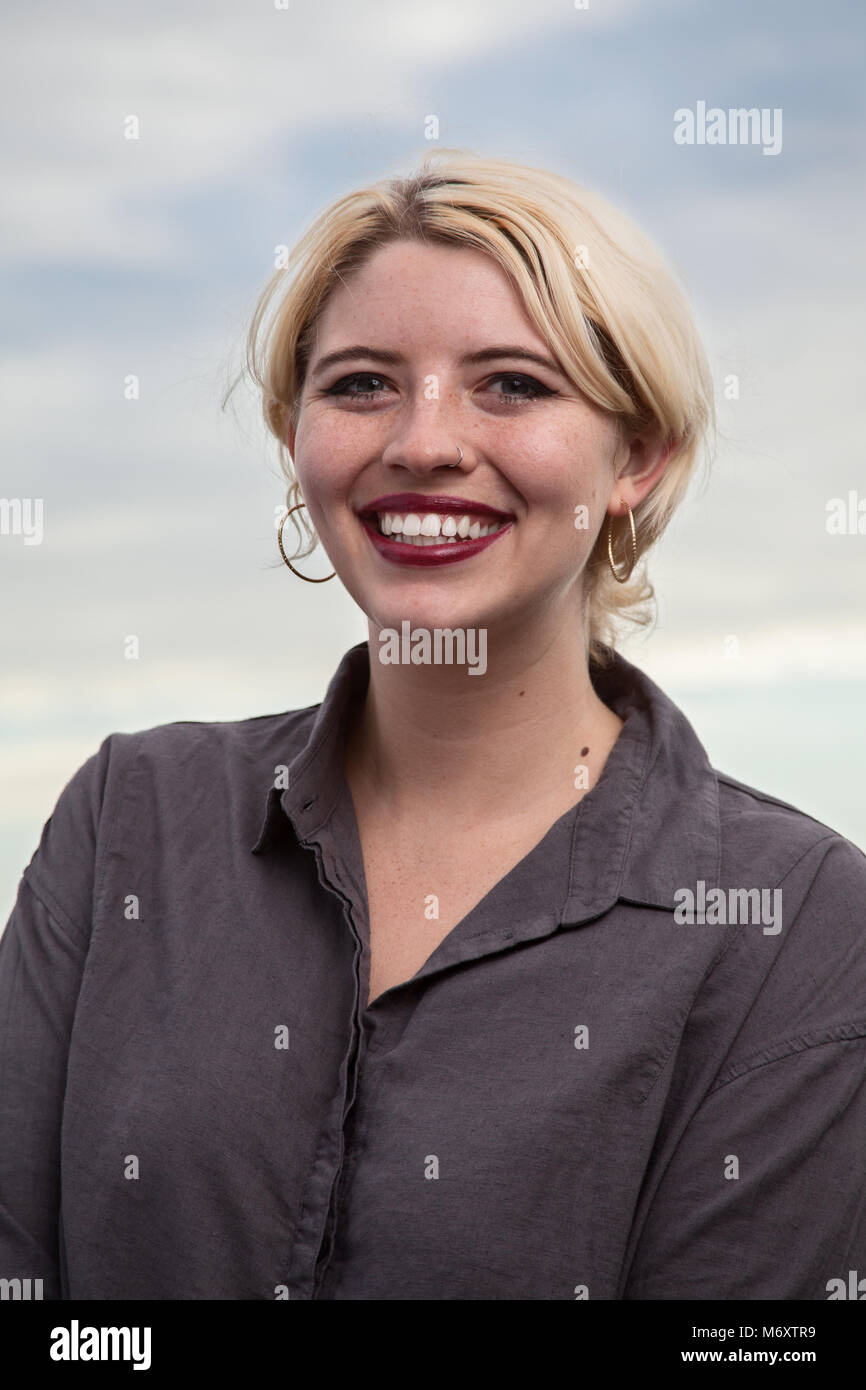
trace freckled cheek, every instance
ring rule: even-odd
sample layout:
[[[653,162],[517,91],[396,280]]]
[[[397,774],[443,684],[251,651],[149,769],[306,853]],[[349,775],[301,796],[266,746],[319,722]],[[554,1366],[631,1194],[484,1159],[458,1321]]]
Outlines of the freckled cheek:
[[[534,462],[512,473],[512,483],[524,498],[528,515],[535,514],[550,527],[562,522],[566,529],[572,527],[576,507],[586,507],[591,518],[602,513],[603,507],[603,487],[597,471],[587,462],[559,453]]]
[[[357,478],[361,466],[359,449],[344,430],[330,429],[318,425],[298,432],[295,454],[295,471],[311,511],[317,506],[332,511],[338,506],[344,505]]]
[[[308,514],[321,540],[331,549],[337,549],[344,544],[348,533],[355,529],[357,522],[348,501],[347,489],[332,474],[325,477],[320,475],[310,479],[305,486],[302,480],[302,490],[307,504]]]

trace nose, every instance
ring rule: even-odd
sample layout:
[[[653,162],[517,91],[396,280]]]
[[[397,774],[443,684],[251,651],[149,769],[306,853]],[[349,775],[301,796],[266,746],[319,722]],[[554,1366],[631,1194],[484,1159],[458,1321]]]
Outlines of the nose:
[[[422,477],[439,469],[459,469],[465,472],[470,466],[466,441],[456,438],[459,433],[455,413],[441,409],[441,402],[422,399],[404,420],[402,429],[390,440],[383,453],[383,461],[387,466],[404,469],[415,476]]]

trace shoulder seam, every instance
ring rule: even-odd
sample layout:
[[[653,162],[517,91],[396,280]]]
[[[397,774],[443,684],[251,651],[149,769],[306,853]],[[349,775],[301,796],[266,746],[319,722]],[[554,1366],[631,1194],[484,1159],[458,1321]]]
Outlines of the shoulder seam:
[[[788,876],[798,867],[800,863],[828,840],[842,841],[843,837],[839,836],[834,832],[830,832],[811,843],[784,871],[778,881],[776,887],[780,887]],[[829,846],[821,859],[803,896],[803,903],[811,891],[829,850]]]
[[[82,938],[86,937],[86,932],[79,933],[79,939],[70,934],[70,927],[73,933],[79,930],[61,907],[45,889],[38,890],[31,878],[29,864],[21,876],[21,883],[25,885],[70,945],[83,955],[87,953],[87,945],[82,943]],[[64,926],[64,922],[68,924],[68,928]]]
[[[704,983],[708,981],[718,967],[741,938],[741,925],[734,930],[728,932],[722,941],[716,956],[709,965]],[[807,856],[828,839],[842,839],[834,831],[811,843],[782,873],[774,886],[774,890],[779,889],[788,877]],[[796,915],[800,912],[811,891],[828,851],[825,851],[805,891]]]
[[[856,1042],[866,1040],[866,1018],[858,1021],[836,1025],[819,1032],[814,1032],[788,1039],[758,1053],[753,1053],[739,1064],[732,1064],[707,1093],[706,1099],[735,1080],[763,1067],[812,1049],[837,1043]]]
[[[95,836],[94,851],[94,866],[93,889],[91,905],[91,934],[101,898],[108,865],[121,818],[119,813],[114,813],[104,848],[100,857],[99,833]],[[129,758],[127,769],[118,770],[118,798],[121,799],[127,790],[126,779],[135,767],[142,740],[148,730],[140,730],[127,736],[134,741],[128,746]],[[104,797],[99,811],[101,819],[105,809]]]
[[[832,834],[841,834],[836,829],[789,802],[740,781],[729,774],[714,769],[718,782],[755,800],[764,804],[774,806],[789,812],[822,828]]]
[[[269,720],[281,720],[315,713],[320,706],[320,702],[305,707],[266,714],[247,716],[236,719],[214,720],[204,720],[182,719],[168,721],[139,730],[130,731],[131,736],[139,736],[161,730],[184,727],[221,729],[227,727],[234,727]]]

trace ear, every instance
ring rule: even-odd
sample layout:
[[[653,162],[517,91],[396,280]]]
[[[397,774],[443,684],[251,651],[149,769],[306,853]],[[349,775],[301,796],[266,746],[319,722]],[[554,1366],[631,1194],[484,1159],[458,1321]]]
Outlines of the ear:
[[[622,461],[618,461],[616,469],[616,479],[612,487],[606,510],[612,517],[625,515],[625,502],[633,510],[653,488],[664,474],[680,441],[666,437],[660,429],[650,429],[631,438],[621,446]]]
[[[296,431],[294,423],[290,421],[287,427],[286,434],[286,443],[291,457],[294,458],[295,450],[295,443]]]

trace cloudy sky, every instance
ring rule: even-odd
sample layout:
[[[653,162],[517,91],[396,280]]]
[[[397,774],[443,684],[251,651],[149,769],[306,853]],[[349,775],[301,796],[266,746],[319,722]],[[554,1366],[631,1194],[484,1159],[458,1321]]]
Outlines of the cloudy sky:
[[[438,117],[440,143],[518,159],[564,173],[622,205],[661,246],[689,289],[716,379],[722,439],[709,483],[685,504],[654,558],[660,617],[651,635],[623,648],[684,708],[718,768],[805,809],[866,848],[866,533],[828,534],[827,507],[832,498],[864,500],[864,10],[859,0],[592,0],[582,9],[569,0],[286,0],[151,0],[145,7],[83,2],[70,7],[6,0],[2,25],[2,403],[2,496],[43,500],[43,540],[30,546],[10,525],[0,539],[5,621],[0,693],[0,917],[5,921],[23,868],[62,786],[107,734],[179,719],[233,719],[317,702],[344,649],[366,635],[361,613],[338,585],[303,586],[278,562],[272,516],[283,495],[275,459],[249,395],[223,414],[220,394],[238,362],[249,312],[271,269],[274,245],[292,242],[321,208],[352,187],[411,167],[426,149],[425,119]],[[781,147],[675,143],[675,111],[700,104],[781,112]],[[141,399],[124,400],[124,378],[140,377]],[[141,640],[140,660],[124,660],[125,635]],[[738,377],[739,399],[723,399],[723,382]],[[123,138],[128,116],[138,117],[140,138]]]

